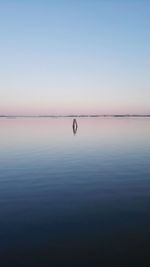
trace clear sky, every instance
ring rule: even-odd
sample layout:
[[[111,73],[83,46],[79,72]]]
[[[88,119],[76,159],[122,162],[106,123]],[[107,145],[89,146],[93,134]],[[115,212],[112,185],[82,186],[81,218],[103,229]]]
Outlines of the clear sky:
[[[150,113],[150,0],[144,0],[44,0],[0,0],[0,114],[7,114],[11,115],[18,114],[52,114],[93,113],[106,114],[119,113]]]

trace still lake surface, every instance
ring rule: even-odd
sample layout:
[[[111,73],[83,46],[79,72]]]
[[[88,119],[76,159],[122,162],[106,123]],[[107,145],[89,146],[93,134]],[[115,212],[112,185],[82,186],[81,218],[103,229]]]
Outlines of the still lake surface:
[[[0,119],[0,266],[80,266],[150,266],[150,139],[150,118],[83,118],[77,119],[78,125],[77,134],[72,133],[72,118],[26,118],[8,119]]]

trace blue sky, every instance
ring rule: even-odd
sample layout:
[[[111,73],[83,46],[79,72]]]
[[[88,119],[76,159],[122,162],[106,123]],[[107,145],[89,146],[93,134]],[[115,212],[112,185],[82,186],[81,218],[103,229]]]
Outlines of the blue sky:
[[[72,0],[40,1],[26,0],[18,1],[10,0],[0,1],[0,114],[44,114],[97,113],[150,113],[150,80],[149,76],[150,70],[150,1],[130,0]]]

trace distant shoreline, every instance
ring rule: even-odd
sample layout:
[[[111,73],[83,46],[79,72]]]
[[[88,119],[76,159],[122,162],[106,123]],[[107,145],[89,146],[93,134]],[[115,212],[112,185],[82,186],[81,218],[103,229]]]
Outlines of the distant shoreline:
[[[145,115],[139,114],[135,115],[137,114],[121,114],[105,115],[78,115],[72,114],[74,115],[0,115],[0,118],[73,118],[75,117],[80,118],[84,117],[82,118],[94,118],[92,117],[97,118],[102,118],[100,117],[105,118],[109,117],[112,118],[110,117],[119,118],[142,118],[140,117],[150,118],[150,114]]]

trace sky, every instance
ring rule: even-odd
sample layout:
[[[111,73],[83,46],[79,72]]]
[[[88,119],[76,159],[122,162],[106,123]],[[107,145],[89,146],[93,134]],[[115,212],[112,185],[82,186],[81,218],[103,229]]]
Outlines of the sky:
[[[98,0],[34,0],[0,0],[0,115],[40,115],[49,114],[53,115],[86,114],[112,114],[116,113],[145,114],[150,113],[150,14],[150,0]]]

